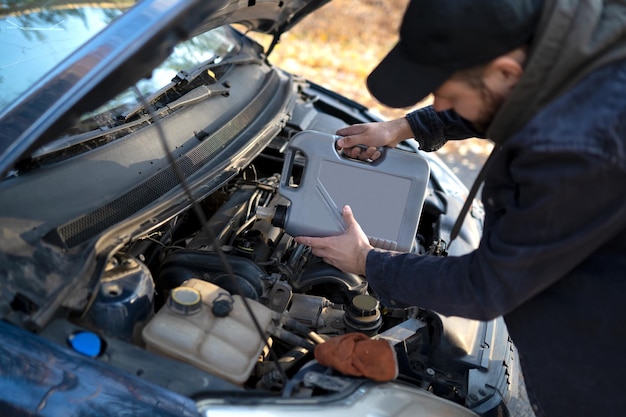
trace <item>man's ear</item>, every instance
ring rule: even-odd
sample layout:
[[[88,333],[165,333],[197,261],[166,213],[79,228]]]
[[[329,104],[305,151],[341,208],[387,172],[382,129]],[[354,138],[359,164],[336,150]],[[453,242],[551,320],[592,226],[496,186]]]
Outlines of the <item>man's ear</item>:
[[[485,83],[490,86],[502,91],[510,90],[516,85],[523,74],[524,70],[522,65],[525,58],[525,53],[522,51],[516,50],[508,54],[503,55],[495,59],[488,64],[485,73]]]

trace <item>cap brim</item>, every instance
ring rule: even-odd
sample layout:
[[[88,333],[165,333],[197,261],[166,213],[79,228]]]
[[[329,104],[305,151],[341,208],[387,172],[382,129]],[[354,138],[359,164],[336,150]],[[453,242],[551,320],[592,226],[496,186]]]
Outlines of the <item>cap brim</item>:
[[[372,72],[367,79],[367,86],[371,94],[381,103],[392,108],[401,108],[413,106],[434,91],[452,75],[454,71],[420,64],[410,59],[403,50],[402,46],[397,44]]]

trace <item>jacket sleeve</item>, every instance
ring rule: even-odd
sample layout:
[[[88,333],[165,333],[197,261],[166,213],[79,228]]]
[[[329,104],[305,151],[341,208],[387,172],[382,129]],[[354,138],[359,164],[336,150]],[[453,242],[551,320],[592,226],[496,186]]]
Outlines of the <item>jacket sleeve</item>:
[[[453,111],[436,112],[432,106],[427,106],[409,113],[405,116],[409,124],[414,135],[415,140],[420,144],[420,149],[426,151],[434,151],[440,148],[449,140],[454,140],[465,139],[473,137],[484,138],[484,135],[479,132],[471,126],[472,125]]]
[[[582,263],[603,245],[623,232],[626,226],[626,206],[624,198],[626,173],[619,165],[607,162],[607,158],[582,152],[546,151],[522,150],[515,159],[507,159],[515,186],[508,190],[498,186],[496,195],[486,187],[483,191],[487,213],[485,230],[478,248],[469,254],[458,257],[436,257],[427,255],[401,254],[372,250],[367,256],[366,275],[370,286],[388,306],[418,306],[434,310],[442,314],[487,320],[504,315],[569,274],[583,272]],[[496,198],[495,207],[490,207],[490,198]]]

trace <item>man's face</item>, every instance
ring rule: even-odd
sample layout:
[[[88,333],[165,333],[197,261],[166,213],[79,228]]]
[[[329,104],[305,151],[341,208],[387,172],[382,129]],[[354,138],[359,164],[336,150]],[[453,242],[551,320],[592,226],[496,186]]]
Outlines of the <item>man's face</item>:
[[[481,79],[472,84],[464,80],[453,78],[444,83],[433,93],[434,97],[433,107],[437,111],[453,110],[459,115],[473,124],[480,132],[485,132],[499,109],[506,98],[507,92],[497,86],[491,87]]]

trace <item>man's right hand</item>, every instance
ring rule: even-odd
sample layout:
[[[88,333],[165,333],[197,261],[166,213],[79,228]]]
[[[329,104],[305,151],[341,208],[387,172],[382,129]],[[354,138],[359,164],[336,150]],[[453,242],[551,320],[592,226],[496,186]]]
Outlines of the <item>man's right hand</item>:
[[[346,156],[353,158],[357,158],[361,160],[365,160],[369,159],[374,160],[380,157],[380,147],[394,147],[399,144],[402,140],[412,137],[413,134],[405,117],[388,121],[353,125],[337,130],[336,134],[343,137],[337,141],[337,145]],[[364,149],[356,145],[363,145],[367,148]]]

